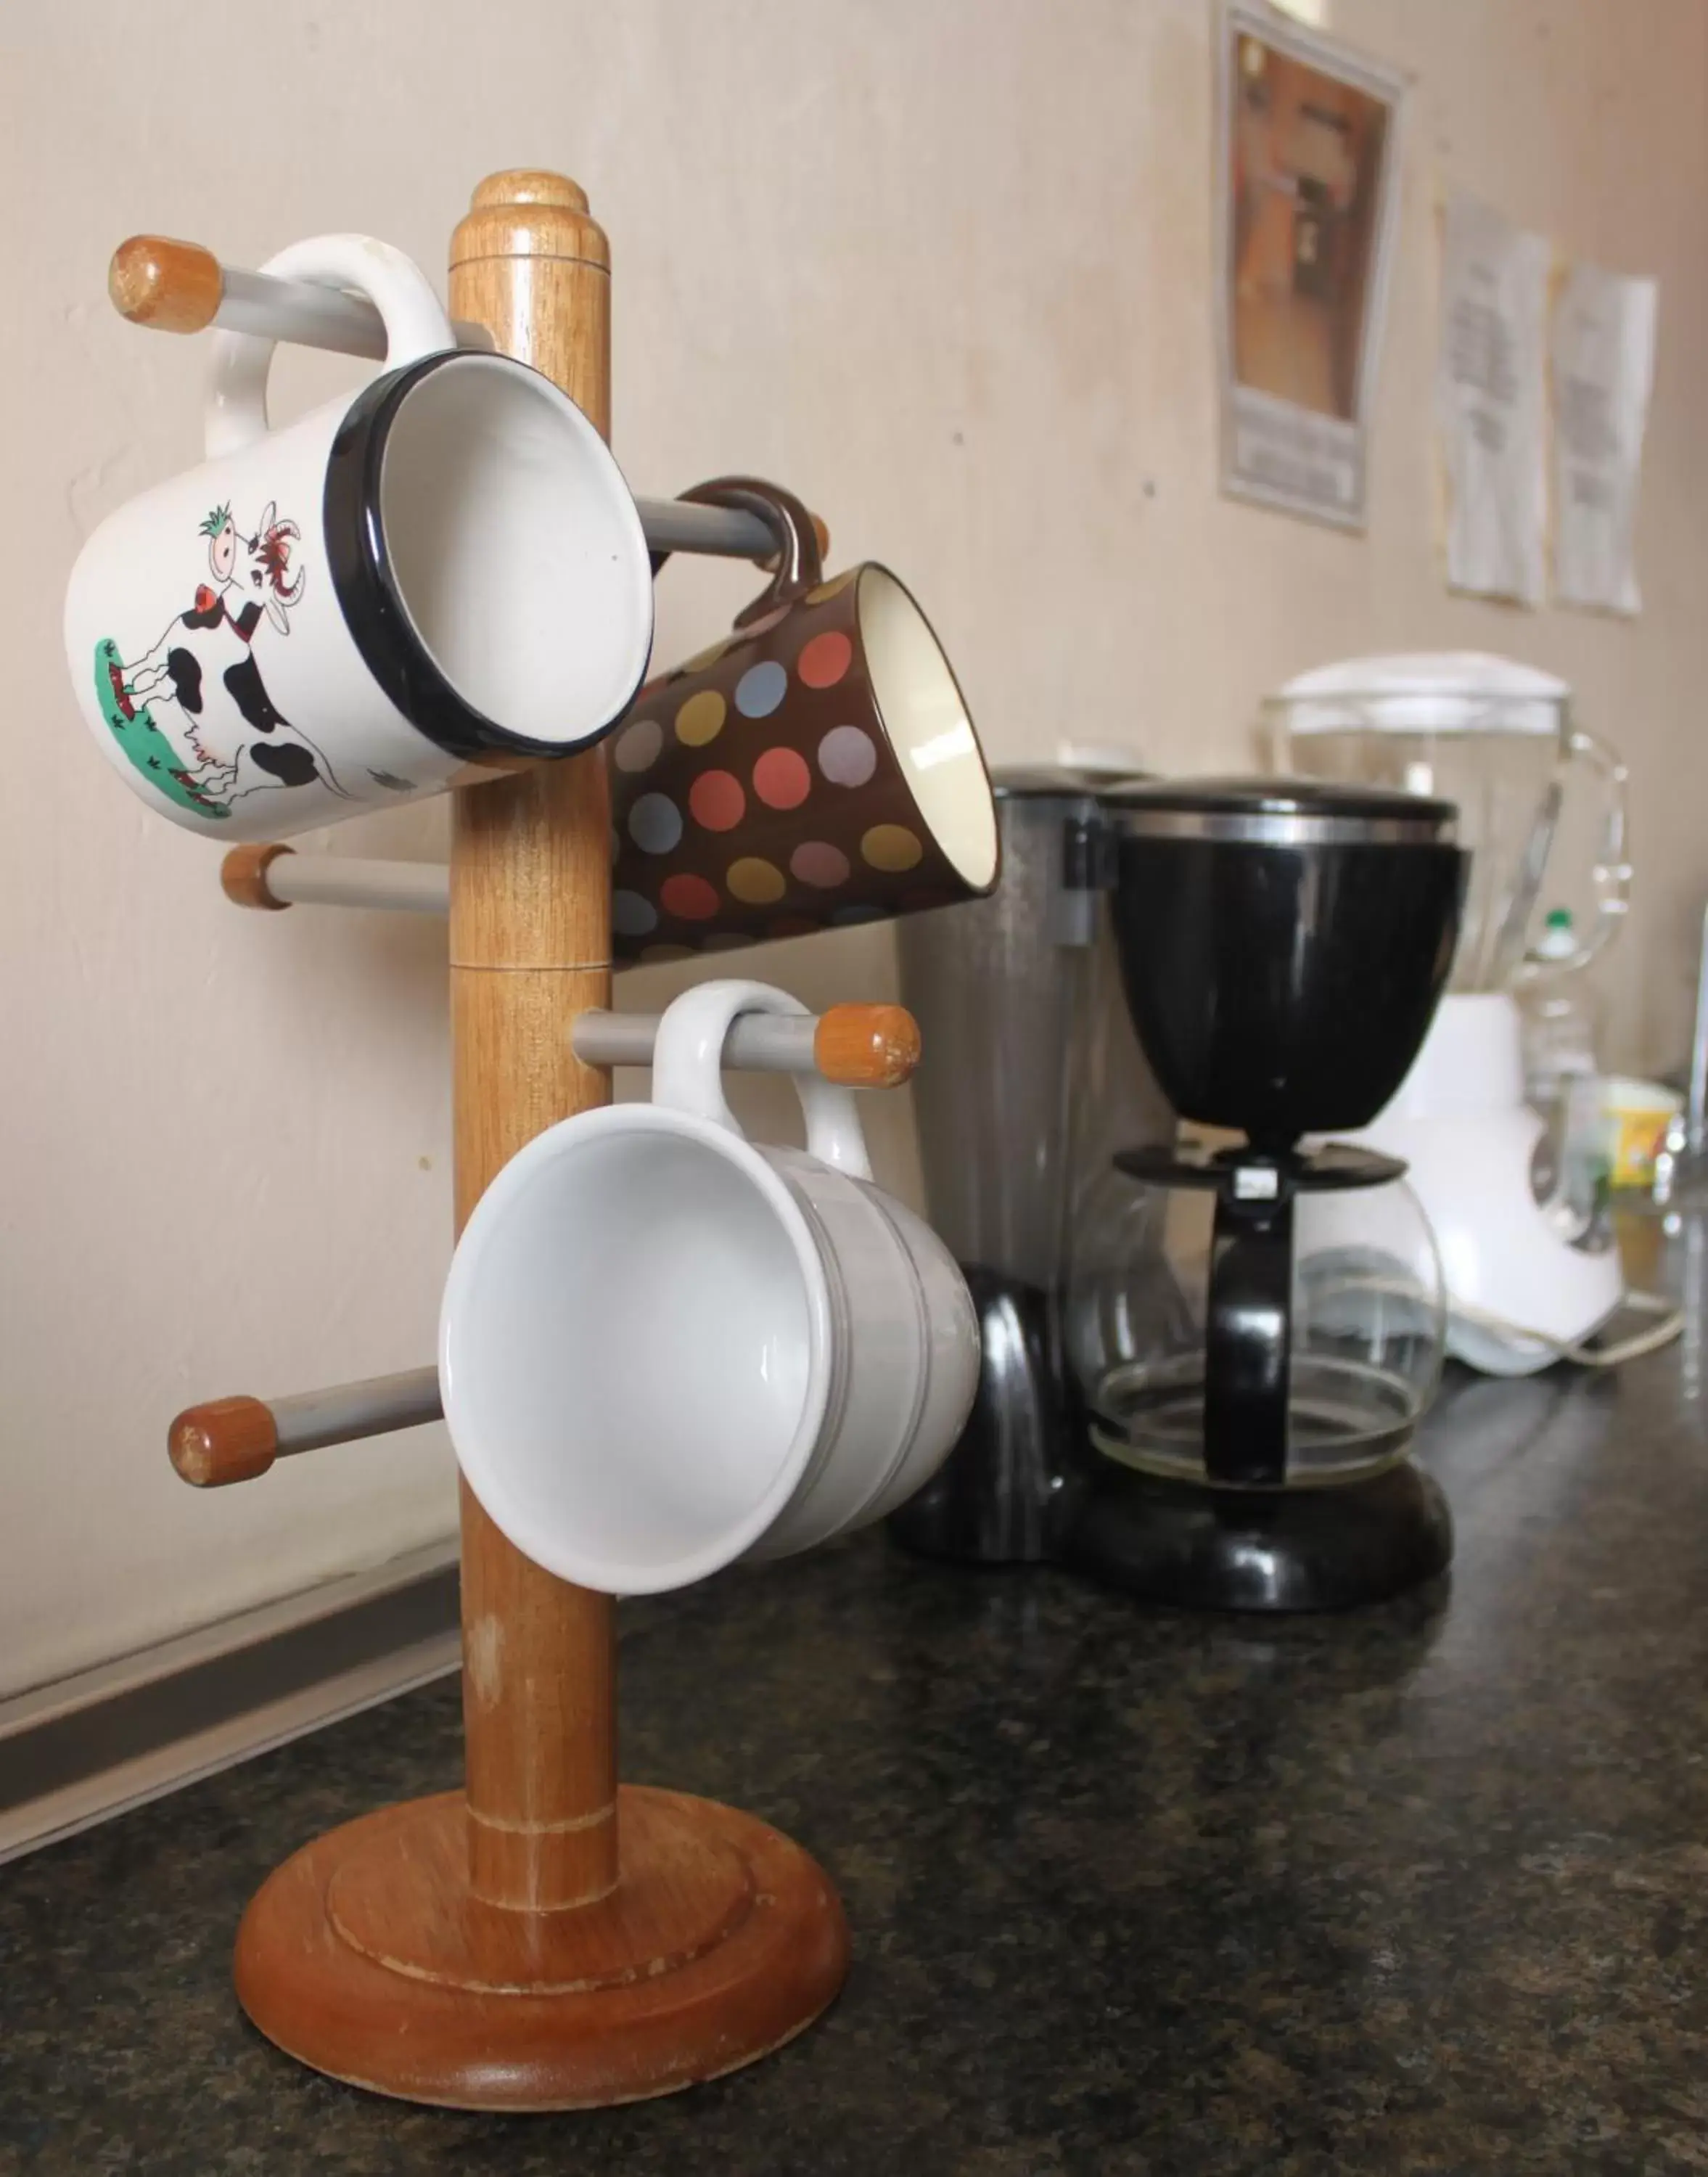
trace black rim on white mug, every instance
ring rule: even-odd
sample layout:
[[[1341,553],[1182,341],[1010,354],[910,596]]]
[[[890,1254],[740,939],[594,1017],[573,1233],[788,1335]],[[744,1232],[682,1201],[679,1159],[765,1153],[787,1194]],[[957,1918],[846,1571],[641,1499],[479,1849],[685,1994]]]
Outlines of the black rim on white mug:
[[[555,757],[589,745],[622,718],[644,679],[646,663],[619,685],[571,693],[563,685],[590,654],[561,628],[571,577],[561,562],[538,552],[540,536],[563,535],[582,449],[560,429],[570,398],[540,373],[511,358],[458,351],[431,356],[377,379],[355,400],[333,440],[327,467],[323,512],[330,572],[344,619],[374,679],[409,723],[447,751],[473,760],[496,752]],[[498,433],[467,428],[472,406],[490,403],[495,374],[516,402],[521,445],[499,464]],[[490,516],[494,485],[527,516],[508,525]],[[547,729],[554,716],[574,723],[592,715],[598,723],[556,734]],[[500,647],[490,636],[502,603],[507,638]],[[592,553],[580,579],[608,576]]]

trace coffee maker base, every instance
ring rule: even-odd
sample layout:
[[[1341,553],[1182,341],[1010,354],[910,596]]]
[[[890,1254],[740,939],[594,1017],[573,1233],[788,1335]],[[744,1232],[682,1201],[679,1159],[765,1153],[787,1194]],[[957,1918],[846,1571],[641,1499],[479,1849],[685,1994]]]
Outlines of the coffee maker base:
[[[1257,1491],[1198,1487],[1149,1476],[1098,1456],[1061,1554],[1066,1564],[1151,1601],[1183,1607],[1266,1613],[1334,1610],[1384,1600],[1440,1574],[1451,1561],[1453,1541],[1451,1514],[1438,1485],[1407,1460],[1361,1481],[1308,1489]]]

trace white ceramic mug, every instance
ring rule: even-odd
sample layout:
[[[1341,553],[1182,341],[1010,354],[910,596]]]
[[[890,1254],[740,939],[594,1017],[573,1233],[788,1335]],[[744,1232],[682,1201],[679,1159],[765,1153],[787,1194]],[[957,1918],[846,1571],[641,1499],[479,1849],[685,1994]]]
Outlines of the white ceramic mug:
[[[718,1069],[728,1026],[742,1012],[803,1012],[782,990],[733,979],[694,988],[667,1009],[656,1041],[652,1100],[579,1114],[534,1138],[498,1174],[464,1228],[443,1296],[439,1367],[446,1417],[465,1477],[489,1515],[522,1552],[569,1581],[618,1595],[683,1586],[743,1556],[797,1552],[882,1516],[924,1484],[952,1449],[972,1404],[980,1358],[976,1318],[959,1269],[929,1227],[872,1184],[853,1094],[813,1075],[797,1081],[809,1130],[806,1152],[748,1143],[725,1103]]]
[[[653,627],[650,564],[633,499],[598,431],[553,382],[513,358],[458,349],[431,286],[407,257],[371,237],[335,234],[293,244],[263,269],[361,292],[379,307],[389,337],[385,370],[352,401],[341,398],[277,431],[268,428],[264,394],[273,343],[245,334],[216,333],[204,464],[142,494],[106,519],[83,548],[70,580],[64,623],[68,664],[85,719],[107,759],[150,805],[181,824],[227,841],[287,834],[442,788],[482,759],[560,756],[589,744],[623,715],[644,674]]]

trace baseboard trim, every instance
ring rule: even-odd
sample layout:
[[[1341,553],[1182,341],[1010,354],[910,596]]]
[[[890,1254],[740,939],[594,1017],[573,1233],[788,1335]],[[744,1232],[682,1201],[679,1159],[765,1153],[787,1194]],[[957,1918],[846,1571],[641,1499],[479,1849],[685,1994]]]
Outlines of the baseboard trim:
[[[0,1703],[0,1863],[458,1669],[460,1653],[456,1545],[451,1538]]]

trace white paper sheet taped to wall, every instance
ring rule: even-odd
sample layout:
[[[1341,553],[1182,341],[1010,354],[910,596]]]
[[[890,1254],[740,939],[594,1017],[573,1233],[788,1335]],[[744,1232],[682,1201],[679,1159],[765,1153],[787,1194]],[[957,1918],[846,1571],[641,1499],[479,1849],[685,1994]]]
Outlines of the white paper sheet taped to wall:
[[[1579,264],[1570,269],[1555,304],[1552,341],[1554,417],[1554,591],[1560,603],[1634,614],[1641,606],[1634,566],[1634,539],[1642,445],[1652,384],[1657,306],[1657,283]]]
[[[1539,606],[1544,592],[1547,476],[1545,448],[1547,307],[1551,250],[1547,237],[1515,228],[1490,207],[1467,195],[1454,195],[1447,205],[1444,221],[1440,346],[1435,400],[1448,496],[1447,571],[1450,587]]]

